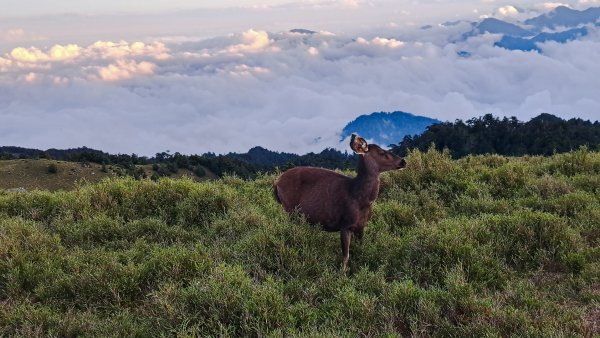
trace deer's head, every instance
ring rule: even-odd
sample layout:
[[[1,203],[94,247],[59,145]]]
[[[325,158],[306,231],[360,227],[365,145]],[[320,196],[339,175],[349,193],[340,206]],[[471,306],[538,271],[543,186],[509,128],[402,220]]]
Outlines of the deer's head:
[[[406,167],[406,161],[402,158],[394,154],[387,150],[383,149],[379,146],[374,144],[368,144],[365,139],[355,134],[352,134],[350,146],[354,152],[362,156],[369,168],[375,170],[379,173],[392,170],[403,169]]]

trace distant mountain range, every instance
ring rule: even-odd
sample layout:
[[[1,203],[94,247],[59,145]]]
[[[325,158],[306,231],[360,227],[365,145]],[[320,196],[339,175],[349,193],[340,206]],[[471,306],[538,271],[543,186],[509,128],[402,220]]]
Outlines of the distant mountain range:
[[[596,23],[600,17],[600,7],[593,7],[581,11],[572,9],[565,6],[559,6],[548,13],[526,20],[523,24],[535,27],[539,33],[541,31],[545,28],[554,29],[562,27],[574,27],[585,24]]]
[[[389,113],[387,112],[377,112],[367,115],[362,115],[349,123],[344,127],[341,133],[341,139],[344,140],[353,133],[357,133],[363,137],[385,147],[391,144],[396,144],[402,141],[405,136],[420,134],[425,131],[427,127],[433,124],[440,123],[442,121],[430,118],[399,111]]]
[[[346,125],[340,134],[342,140],[348,137],[353,133],[357,133],[363,137],[384,147],[401,142],[405,136],[411,136],[423,133],[432,124],[441,123],[441,121],[400,111],[390,113],[380,112],[360,116]],[[251,164],[260,167],[267,167],[284,166],[289,164],[302,165],[318,165],[326,167],[332,167],[336,164],[353,161],[353,155],[333,149],[326,149],[319,153],[310,153],[302,155],[272,151],[258,146],[251,148],[247,153],[230,153],[218,156],[212,153],[200,155],[208,159],[220,157]],[[10,146],[0,146],[0,159],[21,158],[49,158],[68,161],[87,161],[100,163],[104,162],[108,163],[123,161],[130,155],[114,155],[98,150],[85,147],[61,150],[57,149],[42,150]],[[162,152],[151,158],[139,157],[141,163],[161,162],[163,157],[175,156],[179,153],[171,155]]]
[[[523,22],[513,23],[494,18],[486,18],[478,22],[471,23],[473,29],[462,36],[463,39],[487,33],[503,35],[501,40],[495,43],[495,46],[512,50],[532,51],[543,52],[539,44],[550,41],[561,43],[565,43],[586,36],[590,33],[589,24],[600,28],[600,7],[590,8],[580,11],[564,6],[560,6],[547,13],[528,19]],[[459,56],[469,56],[468,52],[459,52]],[[426,25],[423,29],[429,29]],[[442,26],[449,26],[445,24]]]
[[[295,28],[297,29],[292,29],[288,32],[292,33],[301,34],[306,34],[310,35],[312,34],[316,34],[317,32],[311,30],[299,28]]]
[[[495,43],[496,46],[512,50],[533,51],[543,52],[537,43],[542,43],[550,41],[565,43],[576,39],[579,37],[585,36],[589,33],[586,27],[581,28],[576,28],[561,32],[555,33],[541,33],[529,38],[517,37],[508,35],[504,35],[501,40]]]
[[[487,18],[476,24],[471,34],[475,35],[478,34],[490,33],[495,34],[501,34],[509,36],[518,37],[525,37],[533,35],[532,32],[517,25],[512,23],[507,22],[494,18]]]

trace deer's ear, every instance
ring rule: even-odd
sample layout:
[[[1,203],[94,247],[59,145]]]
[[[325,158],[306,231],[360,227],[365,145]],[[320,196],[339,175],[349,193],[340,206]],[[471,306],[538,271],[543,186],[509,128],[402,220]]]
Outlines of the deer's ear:
[[[352,134],[352,136],[350,142],[350,146],[353,151],[359,154],[363,154],[367,152],[368,150],[368,144],[365,139],[361,137],[356,134]]]

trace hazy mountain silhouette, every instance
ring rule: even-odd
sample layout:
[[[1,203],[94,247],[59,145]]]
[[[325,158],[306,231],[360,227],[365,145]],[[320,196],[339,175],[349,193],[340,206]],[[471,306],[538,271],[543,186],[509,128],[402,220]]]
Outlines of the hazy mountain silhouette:
[[[357,133],[365,138],[373,141],[382,146],[387,146],[391,144],[397,143],[405,137],[403,136],[420,134],[425,131],[427,127],[433,124],[442,122],[428,117],[418,116],[405,112],[397,111],[392,113],[384,112],[377,112],[367,115],[362,115],[349,123],[343,128],[341,135],[342,140],[348,137],[353,133]]]
[[[580,25],[597,22],[600,18],[600,7],[593,7],[581,11],[569,8],[565,6],[560,6],[547,13],[527,20],[523,23],[527,25],[534,26],[539,32],[544,28],[556,29],[562,27],[572,28]]]
[[[473,29],[469,32],[463,35],[463,39],[487,33],[494,34],[502,34],[501,40],[495,43],[495,46],[511,50],[534,51],[543,52],[539,44],[550,41],[561,43],[565,43],[589,35],[589,28],[582,25],[589,24],[594,24],[600,27],[600,7],[589,8],[581,11],[572,9],[564,6],[560,6],[549,12],[527,20],[522,23],[512,23],[494,18],[487,18],[478,22],[472,23]],[[466,52],[461,52],[460,56],[465,57],[471,56]],[[546,30],[557,30],[549,32]]]

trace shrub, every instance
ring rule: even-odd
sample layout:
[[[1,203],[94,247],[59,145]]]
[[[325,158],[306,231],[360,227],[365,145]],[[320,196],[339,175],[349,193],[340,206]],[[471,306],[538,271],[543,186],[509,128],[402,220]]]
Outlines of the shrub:
[[[202,178],[203,177],[207,174],[206,173],[205,169],[201,166],[196,166],[194,170],[194,174],[198,177]]]
[[[562,264],[562,260],[569,253],[577,250],[581,239],[567,224],[564,220],[557,216],[542,212],[522,211],[517,214],[485,216],[484,221],[486,227],[479,236],[480,240],[485,242],[489,240],[494,249],[504,260],[509,265],[519,270],[536,269],[543,265],[554,266]]]
[[[56,174],[58,171],[58,166],[54,163],[50,163],[47,168],[47,172],[51,174]]]
[[[492,195],[497,198],[508,198],[523,195],[528,182],[527,181],[529,174],[528,172],[529,168],[525,163],[513,162],[506,163],[507,164],[486,172],[483,176],[485,182],[490,185],[490,191]]]
[[[532,192],[544,198],[545,199],[559,196],[570,193],[574,190],[568,182],[563,178],[548,175],[544,175],[543,177],[535,181],[531,186]]]

